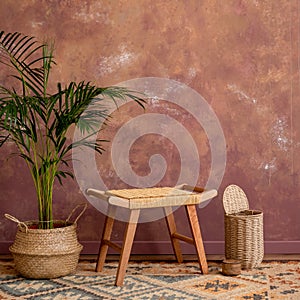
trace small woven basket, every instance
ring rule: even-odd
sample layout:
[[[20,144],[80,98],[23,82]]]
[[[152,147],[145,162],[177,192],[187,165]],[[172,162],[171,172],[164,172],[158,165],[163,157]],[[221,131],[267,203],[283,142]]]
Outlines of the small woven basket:
[[[225,253],[226,259],[233,259],[240,260],[243,269],[251,269],[257,267],[262,262],[264,254],[263,222],[263,212],[256,210],[249,210],[248,200],[243,190],[239,187],[235,185],[230,185],[225,190],[223,196],[223,204],[225,212]]]
[[[76,229],[78,220],[86,208],[86,205],[84,209],[74,222],[69,222],[69,218],[65,221],[58,220],[53,222],[56,228],[52,229],[37,229],[39,222],[35,221],[21,222],[15,218],[7,214],[5,216],[9,219],[17,223],[18,227],[14,243],[10,247],[9,249],[13,256],[16,270],[24,277],[38,279],[47,279],[60,277],[75,272],[78,262],[80,253],[83,247],[78,241]]]

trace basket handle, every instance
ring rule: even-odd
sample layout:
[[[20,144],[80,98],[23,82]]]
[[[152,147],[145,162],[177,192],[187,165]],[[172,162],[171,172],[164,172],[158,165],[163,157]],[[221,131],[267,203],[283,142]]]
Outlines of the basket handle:
[[[22,228],[23,226],[23,229],[24,227],[26,234],[28,230],[28,226],[25,223],[20,221],[16,218],[13,216],[9,214],[4,214],[5,217],[10,220],[16,223],[17,223],[18,227]]]
[[[82,203],[82,204],[77,205],[71,212],[67,219],[66,218],[66,222],[69,222],[70,220],[70,219],[74,213],[79,207],[83,206],[83,208],[81,212],[80,212],[74,222],[76,224],[79,219],[83,214],[87,208],[87,204],[86,203]]]

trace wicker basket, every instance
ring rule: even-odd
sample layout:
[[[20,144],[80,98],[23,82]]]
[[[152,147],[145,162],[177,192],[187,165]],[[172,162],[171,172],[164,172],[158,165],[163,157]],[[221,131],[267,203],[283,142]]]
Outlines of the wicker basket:
[[[9,248],[14,259],[15,269],[19,272],[21,276],[28,278],[41,279],[46,279],[64,276],[75,272],[78,262],[80,253],[83,247],[79,244],[76,231],[78,218],[82,215],[83,211],[74,222],[64,221],[54,221],[56,228],[52,229],[36,229],[39,222],[35,221],[21,222],[15,218],[9,215],[4,215],[9,219],[18,223],[18,227],[14,243]]]
[[[225,255],[227,259],[233,259],[240,260],[243,269],[251,269],[258,266],[262,262],[264,254],[263,222],[263,212],[256,210],[249,210],[248,200],[243,190],[239,187],[235,185],[230,185],[225,190],[223,196],[223,204],[225,212]]]

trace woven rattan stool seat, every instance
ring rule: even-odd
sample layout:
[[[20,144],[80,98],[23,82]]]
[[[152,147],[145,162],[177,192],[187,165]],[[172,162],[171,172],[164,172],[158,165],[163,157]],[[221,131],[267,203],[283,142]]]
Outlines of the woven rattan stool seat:
[[[161,207],[175,206],[195,204],[199,204],[210,199],[215,197],[217,194],[217,190],[207,190],[199,189],[195,192],[194,188],[187,189],[189,185],[183,185],[176,187],[165,187],[153,188],[135,189],[131,189],[109,190],[105,192],[93,189],[88,189],[86,193],[104,199],[112,205],[133,209]]]
[[[165,187],[153,188],[112,190],[103,191],[90,188],[86,191],[88,195],[93,196],[105,201],[109,204],[98,257],[96,271],[100,272],[104,265],[108,249],[110,247],[120,252],[120,259],[115,284],[119,286],[123,285],[124,278],[129,258],[141,209],[154,208],[163,208],[167,225],[175,255],[178,262],[183,261],[179,240],[195,245],[200,267],[203,274],[208,273],[207,263],[197,214],[196,205],[213,198],[217,195],[217,190],[208,190],[183,184],[176,187]],[[130,211],[122,247],[111,241],[111,237],[116,211],[120,206]],[[172,206],[184,206],[186,211],[192,235],[192,239],[178,233],[176,227],[174,216],[172,210]]]

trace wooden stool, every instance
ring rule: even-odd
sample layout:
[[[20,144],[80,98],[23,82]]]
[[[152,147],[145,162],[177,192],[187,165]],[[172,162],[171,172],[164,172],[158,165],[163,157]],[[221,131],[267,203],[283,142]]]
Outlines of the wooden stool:
[[[162,207],[165,213],[165,217],[173,248],[177,261],[182,264],[183,260],[179,240],[192,244],[195,246],[200,268],[203,274],[208,274],[208,268],[196,209],[196,205],[200,203],[216,196],[217,190],[205,190],[201,188],[189,186],[185,184],[174,188],[156,188],[134,189],[101,191],[93,189],[87,189],[87,194],[99,198],[108,202],[108,212],[106,218],[100,247],[97,261],[96,272],[102,271],[105,261],[108,249],[110,247],[120,252],[120,259],[115,282],[115,286],[122,286],[124,280],[138,221],[141,209],[158,207]],[[111,235],[113,227],[115,214],[118,207],[122,207],[129,210],[129,218],[127,224],[122,247],[111,241]],[[178,233],[176,227],[174,216],[172,212],[172,206],[184,206],[186,211],[192,235],[192,239]]]

